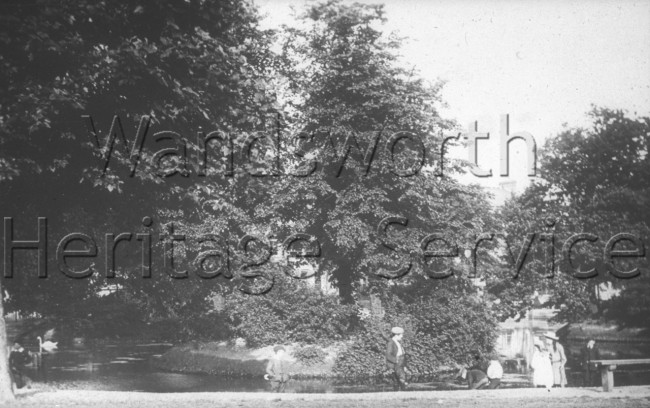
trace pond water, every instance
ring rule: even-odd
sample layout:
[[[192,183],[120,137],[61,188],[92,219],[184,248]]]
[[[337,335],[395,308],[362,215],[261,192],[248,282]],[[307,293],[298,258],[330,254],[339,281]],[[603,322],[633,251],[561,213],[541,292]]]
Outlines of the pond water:
[[[79,347],[43,355],[43,364],[41,368],[28,367],[27,374],[37,382],[45,383],[59,389],[79,389],[154,392],[266,392],[270,391],[270,384],[262,378],[240,378],[224,377],[202,374],[191,374],[164,372],[155,368],[152,361],[170,348],[171,344],[144,344],[142,345],[108,345],[92,350]],[[391,381],[378,379],[352,381],[308,379],[296,379],[290,381],[285,392],[296,393],[331,393],[392,391],[393,387]],[[414,391],[467,389],[465,385],[450,381],[430,380],[412,381],[409,389]],[[617,385],[650,384],[650,371],[616,371],[615,380]],[[502,383],[502,388],[523,388],[531,386],[525,374],[505,374]]]

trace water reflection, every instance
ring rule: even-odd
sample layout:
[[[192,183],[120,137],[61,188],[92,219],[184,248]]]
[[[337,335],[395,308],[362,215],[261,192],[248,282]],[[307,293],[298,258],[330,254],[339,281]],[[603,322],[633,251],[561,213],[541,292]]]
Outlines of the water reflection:
[[[170,348],[171,344],[127,345],[114,345],[92,349],[80,347],[45,355],[43,359],[44,367],[40,370],[31,367],[29,375],[37,381],[46,382],[58,389],[84,389],[118,391],[167,392],[270,392],[270,384],[261,377],[255,378],[237,378],[216,376],[204,374],[190,374],[162,372],[155,368],[152,361]],[[393,385],[387,380],[376,379],[356,380],[347,380],[294,379],[287,385],[286,392],[293,393],[325,393],[374,392],[393,391]],[[435,381],[420,379],[411,383],[410,390],[420,391],[466,389],[465,385],[450,381]],[[617,372],[615,381],[620,385],[631,385],[650,381],[650,373],[646,371],[642,374],[629,375],[625,372]],[[505,374],[502,384],[502,388],[518,388],[529,387],[530,382],[525,374]]]

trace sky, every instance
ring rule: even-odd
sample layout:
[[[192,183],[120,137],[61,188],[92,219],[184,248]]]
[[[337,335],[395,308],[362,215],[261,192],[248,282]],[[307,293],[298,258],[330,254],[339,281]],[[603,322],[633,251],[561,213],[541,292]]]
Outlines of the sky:
[[[430,81],[445,80],[442,97],[449,106],[442,111],[443,117],[455,119],[463,126],[477,120],[479,132],[490,132],[490,141],[479,141],[479,166],[492,169],[494,177],[482,179],[469,175],[463,179],[494,187],[507,179],[499,177],[499,150],[500,114],[510,114],[510,132],[526,131],[532,134],[539,148],[547,138],[559,133],[565,123],[572,127],[589,125],[588,113],[592,105],[628,110],[631,115],[650,116],[650,1],[567,1],[549,0],[545,1],[409,0],[360,1],[364,3],[384,3],[386,15],[385,29],[408,37],[402,49],[404,63],[415,68],[421,76]],[[309,0],[253,0],[267,16],[264,24],[270,27],[293,21],[291,5],[300,11]],[[527,184],[524,142],[512,143],[510,179],[517,181],[518,191]],[[466,149],[452,153],[466,157]]]

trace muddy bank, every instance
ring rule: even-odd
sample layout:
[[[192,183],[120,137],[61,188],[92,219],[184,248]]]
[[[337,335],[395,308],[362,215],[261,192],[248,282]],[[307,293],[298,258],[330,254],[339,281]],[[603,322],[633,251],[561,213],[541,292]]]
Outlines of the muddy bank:
[[[185,373],[205,373],[214,375],[256,377],[263,376],[268,361],[273,355],[273,346],[254,349],[234,346],[224,342],[219,343],[209,342],[207,343],[192,343],[174,347],[151,362],[156,368],[167,371]],[[325,353],[322,361],[311,364],[301,363],[292,354],[300,347],[297,345],[285,345],[289,372],[295,378],[335,378],[333,371],[334,362],[342,344],[320,349]]]

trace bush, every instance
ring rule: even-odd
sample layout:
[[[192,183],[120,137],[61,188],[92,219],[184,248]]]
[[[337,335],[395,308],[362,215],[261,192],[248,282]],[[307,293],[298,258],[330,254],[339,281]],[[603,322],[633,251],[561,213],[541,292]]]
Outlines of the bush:
[[[233,335],[245,338],[249,346],[263,346],[281,343],[296,342],[307,344],[323,344],[342,339],[347,336],[348,330],[356,316],[356,308],[352,305],[341,305],[337,295],[326,295],[302,282],[288,278],[281,277],[276,279],[273,289],[264,295],[257,296],[238,293],[233,293],[225,298],[225,313],[228,317]]]
[[[293,352],[293,356],[300,362],[308,366],[323,363],[328,354],[324,350],[317,346],[307,346],[298,349]]]
[[[190,315],[182,321],[182,332],[183,340],[208,340],[217,341],[226,340],[232,337],[231,328],[225,315],[221,313],[213,313],[199,314],[195,316]]]
[[[483,355],[492,351],[496,335],[497,323],[490,310],[482,300],[466,296],[458,299],[451,297],[444,299],[429,297],[418,298],[407,304],[396,298],[386,299],[386,313],[383,319],[373,318],[366,319],[355,338],[337,358],[333,371],[344,376],[378,376],[387,372],[384,355],[391,327],[397,325],[406,329],[402,343],[406,353],[406,365],[414,375],[429,375],[440,371],[440,366],[452,366],[458,364],[468,364],[476,354]]]

